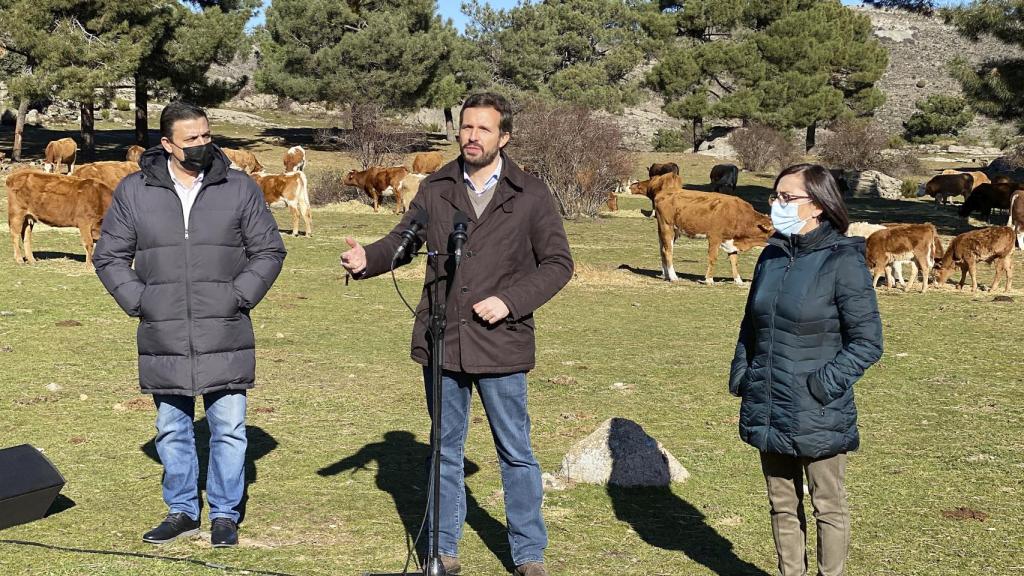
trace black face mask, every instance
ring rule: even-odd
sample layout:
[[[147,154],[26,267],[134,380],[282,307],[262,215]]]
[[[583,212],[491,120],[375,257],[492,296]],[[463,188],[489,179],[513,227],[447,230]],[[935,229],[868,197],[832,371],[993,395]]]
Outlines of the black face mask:
[[[204,172],[212,166],[214,152],[212,143],[192,146],[183,148],[179,147],[183,151],[184,159],[180,163],[186,170],[194,172]]]

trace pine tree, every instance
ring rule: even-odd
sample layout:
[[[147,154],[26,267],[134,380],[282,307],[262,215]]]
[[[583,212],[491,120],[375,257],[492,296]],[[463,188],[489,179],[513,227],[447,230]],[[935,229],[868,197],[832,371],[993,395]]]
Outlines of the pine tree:
[[[263,58],[262,65],[256,76],[257,87],[264,92],[281,94],[300,101],[327,101],[342,104],[378,103],[397,110],[432,104],[451,109],[469,88],[454,59],[460,52],[457,33],[449,21],[445,22],[436,13],[435,0],[349,0],[345,2],[330,0],[276,0],[267,11],[266,26],[257,39]]]

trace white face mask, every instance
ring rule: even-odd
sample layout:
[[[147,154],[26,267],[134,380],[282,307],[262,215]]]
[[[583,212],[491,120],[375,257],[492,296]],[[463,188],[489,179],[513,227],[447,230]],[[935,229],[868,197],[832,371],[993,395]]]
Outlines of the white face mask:
[[[781,234],[788,237],[799,232],[804,226],[809,219],[800,219],[798,212],[800,206],[792,203],[782,206],[780,202],[776,201],[771,205],[771,218],[774,228]]]

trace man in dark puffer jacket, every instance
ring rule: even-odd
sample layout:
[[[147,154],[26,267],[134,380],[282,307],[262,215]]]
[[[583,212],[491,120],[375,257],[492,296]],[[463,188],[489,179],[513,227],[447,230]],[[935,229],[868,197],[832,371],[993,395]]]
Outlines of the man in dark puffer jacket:
[[[213,546],[237,545],[238,508],[244,491],[245,423],[246,392],[255,382],[255,339],[249,313],[269,290],[281,270],[286,253],[276,223],[265,204],[261,190],[245,173],[229,169],[229,161],[211,141],[208,119],[203,109],[179,102],[170,103],[161,114],[161,145],[147,150],[140,159],[141,170],[125,178],[116,189],[112,205],[106,213],[94,257],[97,276],[126,313],[141,320],[137,332],[141,391],[152,394],[158,410],[156,448],[164,467],[163,495],[170,512],[161,524],[143,536],[143,541],[159,544],[199,532],[198,463],[193,428],[195,397],[202,395],[210,431],[210,459],[206,485]]]
[[[739,432],[743,440],[759,449],[772,510],[772,523],[781,576],[806,576],[806,523],[803,510],[803,478],[806,473],[818,528],[819,576],[838,576],[843,573],[849,538],[849,514],[843,486],[847,452],[857,449],[859,442],[853,385],[882,354],[882,331],[875,292],[865,263],[863,239],[843,237],[849,219],[833,177],[821,166],[803,164],[788,168],[777,178],[772,201],[772,218],[776,231],[757,263],[731,370],[730,393],[742,397]]]

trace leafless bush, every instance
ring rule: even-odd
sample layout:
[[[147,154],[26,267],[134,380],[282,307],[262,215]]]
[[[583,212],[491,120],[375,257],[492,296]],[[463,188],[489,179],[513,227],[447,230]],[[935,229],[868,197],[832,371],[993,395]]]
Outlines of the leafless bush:
[[[352,129],[318,129],[314,131],[314,145],[323,148],[335,148],[348,151],[359,161],[362,169],[374,166],[387,166],[402,165],[405,155],[423,146],[424,135],[406,130],[388,120],[384,115],[384,107],[376,104],[353,105],[351,112]]]
[[[631,171],[630,158],[620,147],[622,136],[617,126],[609,120],[597,117],[584,108],[534,101],[526,104],[515,120],[515,128],[509,150],[512,156],[531,172],[538,175],[550,188],[562,216],[566,218],[595,217],[616,188],[617,183],[628,177]]]
[[[771,167],[780,169],[800,161],[802,154],[792,135],[789,131],[782,131],[769,126],[757,123],[753,123],[748,126],[734,131],[730,137],[731,143],[744,169],[755,172],[763,172]]]
[[[820,145],[819,156],[822,162],[830,166],[861,171],[868,170],[881,170],[881,164],[885,163],[885,158],[882,153],[888,146],[890,137],[878,123],[864,119],[850,119],[837,122],[832,126],[832,134]]]
[[[328,168],[308,173],[308,179],[310,204],[316,206],[349,201],[355,199],[369,204],[369,197],[358,188],[346,186],[342,183],[346,173],[340,169]]]

